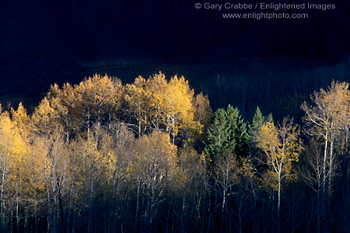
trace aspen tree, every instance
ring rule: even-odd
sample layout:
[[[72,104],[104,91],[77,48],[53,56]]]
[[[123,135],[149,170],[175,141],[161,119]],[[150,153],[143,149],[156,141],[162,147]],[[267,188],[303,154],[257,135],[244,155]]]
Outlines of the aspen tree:
[[[279,222],[280,211],[281,195],[282,181],[287,178],[291,177],[293,175],[293,162],[298,162],[300,153],[302,149],[300,137],[300,130],[298,125],[293,124],[293,119],[284,118],[282,123],[280,126],[276,127],[273,122],[266,122],[261,128],[258,135],[257,139],[258,143],[258,147],[265,153],[266,157],[266,162],[269,167],[267,174],[271,181],[270,185],[271,185],[274,190],[277,190],[278,195],[277,204],[277,216]]]
[[[321,88],[320,91],[315,91],[311,97],[312,105],[308,104],[305,102],[301,105],[301,109],[306,113],[303,119],[306,125],[306,133],[313,138],[319,143],[323,144],[322,159],[322,167],[323,199],[324,223],[327,219],[326,213],[329,213],[330,208],[331,190],[332,192],[333,177],[335,173],[334,169],[335,153],[336,155],[335,144],[337,140],[341,141],[340,136],[342,130],[346,136],[347,126],[347,116],[349,115],[350,103],[350,99],[349,84],[345,82],[337,82],[333,80],[327,91]]]

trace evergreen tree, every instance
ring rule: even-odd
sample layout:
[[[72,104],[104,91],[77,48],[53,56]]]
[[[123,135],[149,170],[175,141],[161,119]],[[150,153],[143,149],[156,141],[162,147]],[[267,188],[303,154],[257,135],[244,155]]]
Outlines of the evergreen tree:
[[[257,139],[258,134],[265,121],[265,117],[263,115],[258,105],[257,107],[253,117],[251,124],[248,125],[250,140],[251,145],[251,149],[256,149]]]
[[[237,158],[247,155],[249,150],[249,136],[247,130],[247,125],[244,121],[239,113],[239,112],[238,108],[234,108],[230,105],[229,104],[226,111],[227,119],[230,123],[231,127],[231,133],[230,138],[234,140],[236,144],[235,148],[234,149],[234,154],[235,154]]]
[[[247,132],[247,127],[239,113],[239,110],[229,105],[226,111],[223,109],[218,109],[214,114],[212,122],[207,132],[208,133],[206,146],[204,150],[208,160],[211,162],[215,163],[215,161],[225,153],[230,153],[234,154],[236,158],[247,155],[249,148],[249,136]]]
[[[207,141],[206,146],[204,150],[207,158],[210,162],[215,162],[224,152],[229,151],[233,151],[235,147],[235,140],[230,137],[232,134],[231,122],[227,121],[227,112],[223,109],[218,109],[214,114],[212,122],[207,132],[208,136],[207,137]]]

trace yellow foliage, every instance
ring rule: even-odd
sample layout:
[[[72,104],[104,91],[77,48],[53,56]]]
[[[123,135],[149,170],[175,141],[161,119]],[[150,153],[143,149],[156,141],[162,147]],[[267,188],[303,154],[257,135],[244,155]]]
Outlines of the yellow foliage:
[[[128,113],[134,116],[138,122],[137,129],[139,138],[149,125],[147,113],[150,108],[150,92],[146,88],[146,80],[140,76],[136,78],[133,84],[127,84],[125,88],[124,100],[126,101],[128,108]]]
[[[152,176],[155,179],[161,180],[166,177],[171,177],[174,173],[175,175],[177,159],[176,153],[177,147],[171,144],[169,139],[169,135],[163,132],[158,131],[154,131],[151,135],[145,135],[136,141],[134,155],[132,161],[129,165],[130,166],[129,171],[135,172],[137,176],[142,177]]]
[[[17,127],[20,132],[19,132],[22,136],[27,137],[30,133],[30,117],[28,116],[26,111],[22,104],[23,103],[19,103],[18,109],[15,111],[12,107],[11,110],[12,120],[13,120]]]
[[[146,80],[141,77],[136,78],[134,83],[126,86],[126,93],[124,97],[128,105],[129,109],[138,122],[137,126],[139,135],[143,133],[147,127],[151,127],[157,130],[163,130],[171,135],[174,143],[174,139],[181,130],[191,133],[201,131],[202,127],[200,120],[195,120],[196,105],[195,104],[194,91],[190,88],[187,80],[183,77],[174,76],[168,82],[163,73],[160,72]]]
[[[39,104],[32,116],[33,126],[34,131],[40,134],[41,134],[41,132],[48,134],[52,129],[56,127],[57,113],[57,111],[53,108],[52,107],[49,100],[45,97]]]
[[[173,175],[172,180],[172,188],[175,192],[175,190],[179,190],[185,187],[186,182],[188,179],[188,177],[186,173],[179,169],[177,169],[175,174]]]
[[[269,181],[270,179],[269,185],[276,189],[281,183],[282,179],[286,178],[290,178],[293,174],[292,167],[292,162],[298,162],[299,156],[302,149],[301,141],[299,137],[300,131],[297,125],[293,125],[293,121],[285,118],[281,126],[277,127],[271,122],[266,122],[261,128],[258,135],[257,139],[258,143],[258,147],[262,149],[266,156],[266,161],[270,168],[267,174],[269,178],[266,180]]]
[[[277,128],[275,127],[274,123],[270,122],[266,122],[260,129],[257,139],[259,143],[258,145],[266,154],[270,154],[273,161],[273,157],[279,156],[277,154],[277,150],[281,145],[278,136]]]
[[[30,144],[28,146],[29,151],[26,157],[26,164],[27,162],[25,179],[28,184],[24,184],[25,191],[29,196],[33,196],[34,190],[35,188],[36,196],[42,198],[44,197],[46,192],[45,183],[45,179],[44,175],[45,171],[45,165],[48,161],[47,155],[49,150],[47,140],[40,136],[36,136],[32,135]]]
[[[240,169],[240,174],[241,172],[242,176],[252,178],[254,177],[255,169],[253,165],[252,166],[252,162],[251,159],[243,158],[241,158],[240,164],[241,162]]]
[[[307,126],[311,126],[307,129],[307,133],[313,136],[320,136],[329,141],[333,140],[335,138],[329,137],[330,133],[337,134],[341,128],[348,124],[350,104],[350,97],[349,84],[345,82],[340,83],[333,81],[327,91],[321,88],[319,92],[315,91],[311,99],[316,106],[310,106],[304,102],[301,107],[305,111],[305,115],[304,119]]]
[[[0,119],[0,147],[1,153],[0,151],[1,160],[4,161],[8,158],[10,163],[14,163],[21,160],[21,155],[26,153],[27,152],[25,142],[19,133],[20,131],[16,126],[16,125],[10,118],[8,113],[6,112],[5,112],[1,114]]]
[[[208,96],[204,96],[202,92],[201,93],[196,95],[194,102],[195,111],[194,120],[199,122],[204,126],[208,125],[210,122],[212,115],[213,115],[212,110],[210,106],[210,102],[209,101]]]
[[[86,78],[86,79],[78,84],[73,86],[68,83],[64,84],[61,89],[57,84],[52,85],[48,94],[41,102],[39,106],[35,111],[32,118],[36,127],[37,131],[44,129],[49,132],[61,125],[65,129],[67,136],[71,131],[80,132],[84,129],[89,128],[94,122],[99,121],[101,122],[106,119],[110,121],[115,117],[116,112],[120,105],[121,101],[120,101],[123,94],[124,88],[120,80],[109,77],[107,75],[103,76],[96,74],[94,76]]]
[[[9,193],[14,193],[17,187],[26,176],[28,164],[27,158],[28,154],[28,150],[27,145],[25,141],[22,137],[20,133],[21,131],[17,128],[16,123],[11,120],[8,112],[3,112],[0,116],[0,171],[6,179],[4,182],[6,182],[5,187],[8,189]]]

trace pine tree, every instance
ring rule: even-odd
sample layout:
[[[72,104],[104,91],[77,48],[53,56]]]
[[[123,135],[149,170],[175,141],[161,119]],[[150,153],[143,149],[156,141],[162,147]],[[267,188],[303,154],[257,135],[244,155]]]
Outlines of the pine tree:
[[[238,108],[234,108],[230,105],[229,105],[226,111],[227,115],[227,119],[230,123],[232,128],[230,137],[236,142],[236,146],[234,150],[234,154],[235,154],[237,158],[247,155],[249,150],[249,136],[247,130],[247,125],[244,121],[239,113],[239,112]]]
[[[225,153],[230,153],[234,154],[237,159],[248,154],[249,146],[249,137],[247,131],[247,127],[239,113],[239,110],[229,105],[226,111],[223,109],[218,109],[214,114],[213,120],[207,132],[208,136],[206,146],[204,150],[206,154],[209,161],[214,162]]]
[[[252,122],[248,127],[249,129],[249,133],[251,136],[253,142],[256,142],[257,133],[264,123],[265,119],[258,105],[257,107],[253,117]]]
[[[259,154],[260,148],[257,147],[258,142],[257,138],[260,130],[262,126],[263,126],[265,122],[265,118],[262,114],[259,107],[257,106],[256,110],[253,117],[251,124],[248,125],[250,141],[250,155],[255,155]]]
[[[214,114],[212,123],[207,131],[208,136],[207,137],[207,141],[206,146],[204,150],[208,160],[215,163],[215,162],[224,152],[229,151],[234,151],[236,143],[231,137],[232,133],[231,123],[227,119],[227,115],[225,109],[218,109]]]

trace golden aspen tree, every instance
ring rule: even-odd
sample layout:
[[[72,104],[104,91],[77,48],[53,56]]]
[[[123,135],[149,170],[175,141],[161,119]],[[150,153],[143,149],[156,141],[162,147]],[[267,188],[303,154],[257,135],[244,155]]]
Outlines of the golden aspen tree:
[[[228,209],[228,199],[233,193],[233,187],[238,183],[239,179],[239,166],[237,160],[232,152],[226,151],[221,156],[216,162],[214,169],[214,174],[215,186],[212,187],[216,193],[220,195],[221,199],[221,232],[224,232],[224,222],[228,215],[229,214]]]
[[[27,148],[25,142],[21,136],[20,132],[13,121],[11,120],[8,112],[3,112],[0,116],[0,169],[1,179],[0,202],[0,219],[1,229],[6,232],[7,222],[8,220],[7,203],[11,199],[16,196],[15,194],[19,187],[21,175],[26,167],[24,166],[23,155],[27,153]],[[17,196],[18,198],[18,191]]]
[[[91,120],[101,122],[104,120],[110,121],[115,118],[115,114],[119,107],[121,102],[121,99],[124,89],[120,80],[109,77],[107,75],[103,76],[96,74],[84,80],[74,87],[77,97],[79,106],[81,111],[80,114],[87,114],[88,120]]]
[[[165,74],[160,73],[155,75],[147,80],[147,87],[151,94],[151,120],[152,124],[155,129],[162,129],[170,135],[174,145],[175,141],[175,138],[178,134],[180,129],[185,138],[188,138],[194,132],[201,131],[202,127],[201,123],[194,120],[194,115],[196,110],[194,104],[194,91],[190,88],[187,80],[183,76],[179,78],[175,76],[168,81],[165,78]]]
[[[175,76],[170,79],[168,86],[166,97],[166,123],[169,134],[171,135],[173,144],[174,144],[175,137],[178,133],[180,129],[185,133],[187,131],[191,132],[196,131],[200,131],[201,127],[200,122],[194,121],[195,109],[193,105],[194,101],[194,90],[189,87],[188,83],[183,76],[179,78]]]
[[[192,136],[197,135],[202,132],[203,125],[208,123],[212,114],[208,98],[201,93],[195,97],[194,90],[190,88],[187,80],[183,77],[174,76],[167,80],[164,74],[160,72],[148,78],[147,80],[141,77],[137,77],[133,84],[126,85],[124,99],[127,106],[126,114],[132,117],[132,120],[128,120],[135,129],[136,133],[139,137],[146,132],[150,128],[167,132],[171,137],[171,141],[175,144],[175,137],[181,136],[181,141],[188,140]]]
[[[47,128],[49,123],[55,122],[57,128],[57,124],[64,126],[64,130],[66,134],[66,140],[69,141],[69,135],[74,134],[76,135],[86,131],[88,135],[92,125],[96,122],[100,122],[109,125],[111,121],[116,120],[117,112],[121,103],[121,99],[123,94],[124,88],[120,80],[109,77],[107,75],[103,76],[96,74],[94,76],[86,78],[85,80],[74,86],[68,83],[64,84],[61,89],[57,84],[52,85],[47,96],[43,99],[33,115],[34,122],[37,128]]]
[[[155,131],[152,134],[143,136],[136,141],[134,156],[130,165],[130,169],[136,183],[136,208],[135,213],[134,228],[137,229],[138,223],[138,217],[140,213],[140,200],[143,195],[145,199],[144,214],[143,212],[144,220],[144,224],[142,224],[146,231],[151,232],[152,224],[154,217],[155,210],[164,194],[165,188],[167,184],[175,174],[177,158],[176,153],[176,147],[170,143],[169,135],[163,132]],[[141,197],[141,193],[143,187],[144,192]]]
[[[82,119],[79,115],[81,110],[76,107],[79,102],[79,99],[72,85],[68,83],[64,83],[61,90],[56,83],[51,88],[48,94],[49,99],[52,107],[57,113],[57,120],[62,126],[66,136],[66,141],[69,143],[71,134],[77,132],[80,128]]]
[[[100,147],[100,150],[103,154],[103,160],[106,167],[103,171],[105,171],[104,177],[105,184],[108,188],[109,202],[108,209],[110,210],[109,217],[112,223],[110,227],[115,229],[121,226],[122,222],[126,220],[126,219],[122,217],[125,212],[131,210],[123,206],[123,201],[125,200],[123,197],[124,190],[129,190],[131,184],[129,179],[131,174],[128,166],[132,160],[132,155],[135,145],[134,143],[135,139],[134,133],[123,123],[113,123],[108,131],[107,139],[103,136]]]
[[[54,128],[55,128],[59,125],[58,124],[57,118],[58,119],[57,111],[52,107],[50,102],[46,96],[39,104],[36,108],[34,112],[31,117],[32,121],[33,127],[34,132],[40,135],[50,135]]]
[[[22,103],[20,102],[18,106],[17,110],[13,110],[15,109],[11,108],[11,117],[12,119],[15,123],[17,127],[20,131],[20,134],[24,137],[28,137],[28,136],[30,133],[30,126],[31,128],[30,121],[30,116],[28,116],[27,112]]]
[[[47,214],[47,229],[50,231],[55,232],[59,231],[60,225],[63,220],[63,204],[64,198],[67,194],[69,189],[70,171],[70,160],[68,152],[69,152],[67,144],[64,139],[64,132],[62,128],[57,128],[48,136],[43,137],[43,141],[46,148],[47,153],[44,162],[44,173],[43,173],[45,184],[46,192]]]
[[[87,196],[88,178],[87,180],[88,175],[87,154],[87,149],[86,140],[81,138],[74,138],[70,143],[69,149],[70,157],[70,164],[72,175],[70,181],[68,197],[68,209],[67,222],[71,224],[67,224],[67,232],[74,232],[75,230],[76,222],[80,212],[85,211],[86,207],[86,198],[81,198],[82,195]]]
[[[280,210],[281,192],[282,181],[287,178],[291,178],[293,174],[293,162],[298,162],[300,151],[301,153],[302,148],[300,136],[300,130],[298,125],[293,124],[293,119],[284,118],[281,126],[276,127],[273,122],[267,122],[261,127],[257,137],[258,144],[256,145],[266,154],[266,162],[270,169],[267,171],[268,179],[272,181],[270,184],[275,191],[276,189],[278,193],[277,206],[277,215],[279,219]]]
[[[324,185],[323,188],[323,196],[326,207],[323,211],[328,211],[330,207],[330,199],[334,173],[335,147],[335,143],[339,138],[341,131],[347,131],[347,119],[349,114],[350,104],[350,99],[349,84],[345,82],[337,82],[333,80],[327,91],[321,88],[319,92],[315,91],[311,97],[312,105],[310,105],[305,102],[301,105],[301,109],[305,112],[304,121],[306,125],[306,133],[314,138],[319,142],[323,144],[322,176]],[[326,213],[322,216],[326,219]]]
[[[147,90],[151,93],[150,104],[150,112],[149,110],[150,120],[151,124],[154,129],[159,130],[163,127],[165,126],[166,122],[165,109],[166,103],[165,101],[166,97],[166,93],[168,84],[166,78],[165,80],[165,75],[160,72],[161,73],[151,76],[147,81],[147,87],[146,85]]]
[[[208,126],[213,115],[212,109],[211,109],[209,100],[208,96],[206,96],[201,92],[195,96],[194,103],[195,112],[194,115],[194,120],[198,122],[205,127],[209,127]]]
[[[70,166],[69,180],[68,201],[69,208],[68,215],[68,222],[76,222],[76,213],[72,210],[76,209],[87,212],[87,220],[86,231],[93,232],[95,227],[94,222],[96,217],[94,208],[96,204],[99,204],[100,199],[95,197],[102,197],[113,192],[113,190],[99,190],[99,187],[112,187],[114,179],[115,166],[119,158],[114,149],[114,143],[113,139],[101,125],[100,123],[96,123],[91,127],[91,131],[88,138],[76,138],[70,143],[71,155],[69,156]],[[83,194],[85,198],[80,198],[78,197]]]
[[[180,228],[180,231],[184,231],[193,224],[198,224],[199,227],[204,220],[205,210],[201,208],[203,203],[207,197],[203,195],[207,190],[207,185],[208,179],[206,167],[206,163],[204,154],[198,154],[197,152],[190,144],[186,143],[183,148],[179,148],[177,155],[179,159],[176,171],[171,181],[170,186],[175,198],[182,198],[178,201],[170,202],[174,207],[174,216],[168,216],[171,217],[178,217],[180,222],[177,226]],[[190,224],[186,218],[191,213],[194,217]],[[190,207],[196,207],[193,209]],[[175,211],[177,207],[178,211]]]
[[[146,131],[150,124],[149,120],[150,100],[150,91],[146,87],[146,80],[140,76],[135,79],[134,84],[127,84],[125,88],[124,100],[127,104],[126,114],[135,118],[136,122],[136,132],[139,138]]]
[[[316,211],[315,209],[316,215],[316,225],[317,233],[320,233],[321,231],[322,208],[322,204],[321,195],[325,185],[326,185],[326,181],[323,176],[323,151],[322,144],[320,144],[314,139],[312,137],[309,143],[308,148],[305,148],[305,154],[302,168],[299,173],[303,180],[310,189],[315,192],[316,196]]]
[[[32,134],[32,125],[30,116],[28,116],[26,111],[21,102],[16,111],[11,107],[11,117],[13,121],[14,131],[21,135],[23,151],[19,156],[16,165],[16,169],[13,174],[8,177],[13,177],[11,188],[15,198],[16,209],[15,213],[16,219],[16,227],[18,231],[20,228],[20,220],[24,218],[34,217],[34,226],[35,232],[38,232],[38,215],[40,207],[40,203],[42,203],[45,198],[44,173],[44,162],[46,158],[47,150],[45,150],[46,146],[42,143],[41,137],[34,134]],[[19,209],[25,207],[25,202],[29,203],[35,208],[27,210],[27,213],[20,213]]]
[[[46,192],[45,169],[48,159],[47,156],[49,148],[47,144],[47,140],[43,136],[31,134],[29,140],[30,141],[28,146],[29,152],[27,158],[27,170],[28,170],[27,174],[26,179],[29,183],[27,189],[28,196],[26,196],[26,200],[33,206],[32,214],[34,217],[34,232],[38,233],[39,229],[39,221],[40,211],[45,208]]]
[[[45,207],[45,195],[46,191],[45,189],[44,168],[46,157],[46,152],[42,145],[38,145],[37,140],[32,137],[22,137],[23,142],[22,146],[24,147],[22,152],[19,156],[19,160],[17,160],[15,171],[9,176],[9,181],[11,184],[11,192],[15,200],[15,212],[17,229],[20,229],[20,223],[22,220],[27,221],[32,218],[34,218],[33,225],[36,233],[38,230],[38,216],[40,213],[40,209]],[[24,131],[19,130],[18,133],[20,134]],[[33,208],[28,208],[29,205]],[[20,211],[21,209],[26,211]]]

